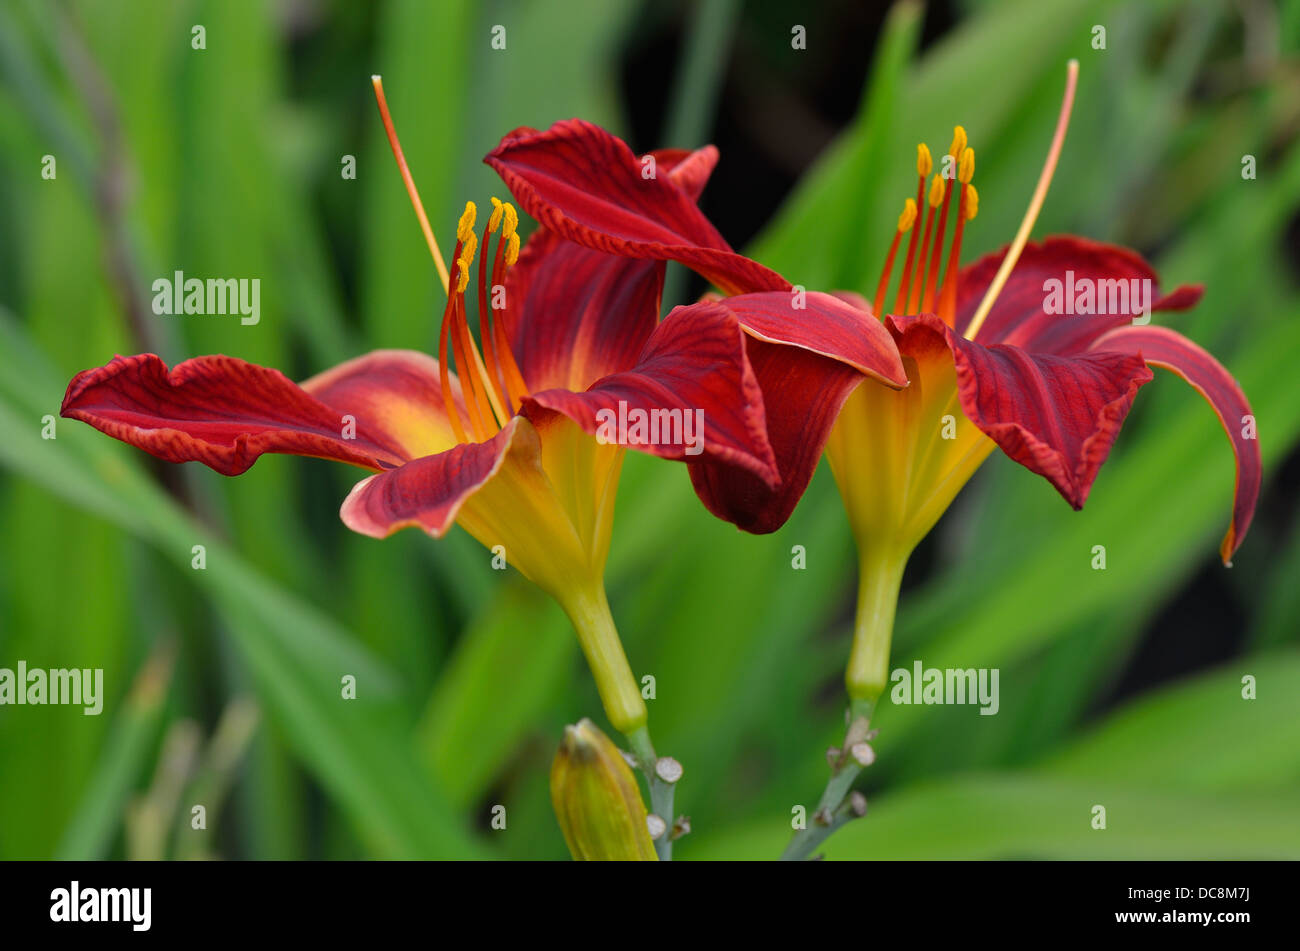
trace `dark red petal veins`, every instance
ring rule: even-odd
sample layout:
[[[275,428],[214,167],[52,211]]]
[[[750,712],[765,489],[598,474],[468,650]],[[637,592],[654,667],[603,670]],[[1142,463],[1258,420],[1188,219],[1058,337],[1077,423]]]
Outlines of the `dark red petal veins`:
[[[1134,316],[1144,316],[1142,302],[1149,303],[1150,312],[1187,309],[1200,299],[1202,287],[1184,286],[1161,298],[1156,273],[1140,255],[1128,249],[1072,236],[1053,236],[1040,243],[1027,244],[977,335],[978,342],[1011,344],[1038,353],[1071,354],[1086,350],[1095,339],[1115,327],[1131,324]],[[965,267],[960,273],[955,326],[960,334],[970,322],[1008,249],[1004,248]],[[1048,312],[1049,299],[1054,310],[1072,309],[1077,312]],[[1053,299],[1054,283],[1059,282],[1060,294]]]
[[[511,133],[484,160],[499,173],[521,206],[544,227],[573,242],[611,254],[659,260],[676,260],[704,275],[727,293],[784,289],[790,286],[780,275],[734,252],[697,207],[691,190],[698,182],[699,166],[708,161],[708,156],[682,160],[691,164],[681,173],[682,185],[656,168],[653,176],[624,142],[594,124],[575,119],[559,122],[541,133]]]
[[[775,490],[748,472],[707,462],[690,465],[691,479],[697,494],[710,513],[756,535],[775,531],[787,521],[812,477],[832,427],[847,397],[864,378],[855,367],[801,347],[770,343],[751,337],[747,344],[749,359],[762,392],[770,441],[782,482]]]
[[[932,314],[915,317],[890,317],[902,353],[919,352],[931,344],[923,338],[935,334],[941,335],[953,356],[960,399],[966,416],[997,443],[1010,458],[1047,478],[1073,507],[1081,509],[1139,388],[1153,378],[1142,359],[1128,354],[1098,352],[1066,356],[1029,352],[1018,347],[998,344],[988,346],[967,340]]]
[[[182,362],[170,371],[154,353],[117,358],[105,366],[84,371],[71,380],[60,412],[66,417],[82,420],[105,433],[170,462],[199,461],[225,475],[237,475],[247,470],[260,455],[267,452],[323,457],[373,469],[399,465],[406,460],[399,443],[383,430],[358,417],[354,439],[344,439],[345,423],[340,414],[287,379],[279,371],[225,356],[205,356]]]
[[[562,239],[541,228],[530,237],[505,281],[507,339],[530,391],[554,388],[582,390],[603,376],[630,369],[658,323],[665,263],[605,254]]]
[[[728,307],[713,302],[675,308],[649,338],[633,369],[602,378],[583,393],[560,388],[535,393],[525,401],[525,414],[539,422],[538,413],[560,412],[596,437],[665,458],[683,460],[707,459],[753,472],[760,481],[775,484],[779,479],[765,424],[762,394],[746,355],[746,339],[741,327]]]
[[[1166,328],[1154,326],[1130,326],[1114,330],[1098,339],[1093,346],[1094,352],[1111,352],[1137,355],[1148,364],[1170,370],[1182,377],[1204,397],[1218,416],[1228,435],[1235,456],[1236,468],[1232,521],[1220,547],[1221,558],[1227,565],[1245,537],[1252,520],[1262,482],[1262,460],[1251,408],[1243,392],[1229,372],[1209,353],[1183,336]]]
[[[378,473],[357,484],[343,503],[340,514],[344,523],[355,532],[382,539],[405,527],[418,527],[438,538],[449,530],[465,500],[482,487],[500,468],[520,428],[517,416],[503,429],[485,442],[460,444],[445,452],[416,459],[396,468]],[[536,437],[534,433],[530,438],[536,455]]]

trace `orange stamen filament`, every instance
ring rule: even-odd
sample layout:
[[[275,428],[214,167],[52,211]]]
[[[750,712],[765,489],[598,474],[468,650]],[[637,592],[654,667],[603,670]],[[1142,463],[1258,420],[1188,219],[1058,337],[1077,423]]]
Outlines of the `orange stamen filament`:
[[[455,324],[453,342],[457,369],[477,440],[482,441],[494,434],[496,430],[492,428],[492,411],[483,391],[483,378],[477,371],[477,365],[482,363],[468,325],[463,295],[457,295],[457,305],[454,312]]]
[[[958,277],[961,242],[967,218],[967,197],[968,185],[961,183],[958,200],[958,217],[938,304],[938,314],[950,327],[954,325],[955,315],[955,305]]]
[[[479,327],[484,361],[487,371],[489,393],[493,398],[493,409],[497,412],[499,425],[503,426],[514,410],[507,411],[506,407],[509,403],[505,388],[501,383],[487,292],[488,262],[489,242],[494,232],[490,231],[485,234],[480,253],[478,284]],[[498,237],[497,246],[497,256],[501,254],[501,242]]]
[[[480,411],[480,398],[475,391],[475,381],[465,346],[465,338],[468,334],[464,324],[463,294],[454,289],[449,304],[449,311],[444,319],[444,330],[450,328],[451,345],[466,411],[475,441],[483,441],[488,437]],[[453,260],[454,273],[458,283],[464,263],[461,259],[462,242],[458,241],[456,245]]]
[[[445,291],[450,294],[450,279],[447,267],[442,257],[432,229],[424,210],[400,144],[386,101],[380,75],[372,75],[372,84],[384,127],[400,173],[416,214],[428,247]]]
[[[899,287],[892,310],[900,315],[906,313],[902,309],[906,302],[918,241],[920,234],[920,229],[914,226],[912,230]],[[922,208],[925,195],[925,175],[920,175],[916,199],[916,205],[918,209]]]
[[[945,179],[944,184],[944,193],[939,223],[935,236],[930,260],[924,272],[923,293],[920,307],[922,312],[931,312],[933,308],[935,286],[937,282],[949,210],[952,191],[951,182]]]
[[[918,251],[917,265],[913,280],[909,286],[904,314],[910,314],[917,313],[924,282],[924,266],[927,256],[931,231],[935,216],[935,206],[930,206],[926,221],[925,230]]]
[[[1030,233],[1043,204],[1062,149],[1076,90],[1079,65],[1077,59],[1068,62],[1066,88],[1053,140],[1036,188],[1019,230],[996,275],[964,333],[966,339],[974,339],[1006,282],[1028,239]]]
[[[465,443],[469,440],[460,418],[460,414],[451,388],[448,352],[449,334],[453,318],[456,296],[452,295],[448,299],[441,324],[439,347],[439,369],[441,390],[445,411],[450,421],[458,443]],[[458,279],[458,273],[453,273],[450,277]]]
[[[460,321],[458,327],[463,349],[469,362],[461,364],[459,356],[457,365],[462,377],[470,377],[476,404],[488,436],[497,433],[509,418],[499,402],[487,368],[469,327],[463,293],[461,291],[459,309]]]
[[[498,368],[506,388],[507,401],[512,405],[512,412],[522,405],[522,400],[529,392],[513,355],[505,327],[509,301],[507,305],[493,320]],[[497,247],[494,260],[492,282],[493,287],[502,286],[505,270],[503,266],[503,249],[504,241],[499,241]]]
[[[902,235],[901,230],[896,232],[887,255],[885,263],[878,285],[873,302],[873,311],[877,317],[882,317],[881,310],[895,258]]]

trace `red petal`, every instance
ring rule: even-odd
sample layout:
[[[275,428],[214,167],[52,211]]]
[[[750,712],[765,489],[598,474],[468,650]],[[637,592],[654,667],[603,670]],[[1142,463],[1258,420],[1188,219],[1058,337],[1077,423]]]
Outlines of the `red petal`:
[[[665,265],[661,262],[612,255],[579,246],[541,228],[532,235],[506,278],[506,332],[524,380],[531,391],[554,388],[582,390],[599,378],[630,368],[658,322]]]
[[[225,356],[207,356],[185,361],[170,371],[157,355],[117,356],[106,366],[81,372],[70,383],[61,409],[62,416],[82,420],[103,432],[170,462],[200,461],[224,475],[237,475],[247,470],[262,453],[273,452],[329,458],[372,469],[398,465],[407,458],[398,441],[381,428],[358,416],[355,439],[344,439],[342,414],[304,391],[277,371]]]
[[[535,393],[524,403],[527,416],[548,411],[563,413],[596,438],[662,457],[689,461],[702,457],[729,466],[740,466],[772,485],[779,481],[764,422],[763,397],[746,355],[745,335],[732,311],[720,303],[700,303],[675,309],[652,334],[633,369],[605,377],[582,393],[559,388]],[[679,414],[671,425],[665,420],[665,411]]]
[[[1246,425],[1245,417],[1253,415],[1246,397],[1232,376],[1212,355],[1180,334],[1166,328],[1154,326],[1130,326],[1116,329],[1098,339],[1093,346],[1093,352],[1112,352],[1136,355],[1148,364],[1171,370],[1185,379],[1210,403],[1228,434],[1236,461],[1236,473],[1232,521],[1221,545],[1221,557],[1227,565],[1248,531],[1259,495],[1262,477],[1262,465],[1258,439],[1242,437],[1242,427]]]
[[[678,261],[704,275],[727,293],[784,289],[790,286],[780,275],[734,252],[696,206],[690,190],[694,180],[694,167],[683,172],[680,185],[670,173],[644,177],[642,163],[623,141],[593,124],[574,119],[558,122],[545,132],[519,130],[507,136],[484,160],[501,175],[521,206],[544,227],[573,242],[609,253],[641,258]]]
[[[343,522],[354,531],[376,538],[384,538],[405,527],[418,527],[439,538],[449,530],[466,499],[496,474],[512,447],[517,433],[528,435],[520,441],[520,451],[536,456],[539,452],[536,434],[516,417],[496,435],[484,442],[461,444],[445,452],[416,459],[399,467],[378,473],[357,484],[344,501],[340,513]]]
[[[751,338],[747,344],[748,357],[763,394],[770,443],[776,459],[782,482],[775,490],[753,475],[737,468],[708,463],[690,465],[692,484],[708,511],[750,533],[761,534],[776,531],[787,521],[811,480],[831,429],[847,397],[864,377],[853,367],[802,348],[774,344]]]
[[[789,291],[735,296],[724,301],[748,333],[747,353],[762,392],[769,438],[782,482],[775,490],[749,473],[703,462],[691,466],[692,481],[701,500],[712,513],[756,535],[774,531],[786,522],[811,479],[832,427],[847,397],[866,374],[896,387],[907,386],[906,374],[890,334],[869,312],[832,295],[812,292],[803,295],[804,307],[797,308]]]
[[[1143,309],[1116,285],[1102,284],[1107,281],[1147,281],[1151,311],[1186,309],[1198,301],[1203,288],[1185,285],[1164,298],[1158,297],[1158,276],[1142,257],[1129,249],[1072,236],[1055,236],[1040,244],[1027,244],[976,337],[981,343],[1005,343],[1041,353],[1071,354],[1085,350],[1098,337],[1114,327],[1130,325]],[[1008,250],[1004,248],[968,266],[960,272],[955,327],[964,332]],[[1046,313],[1049,292],[1045,282],[1058,280],[1067,294],[1067,272],[1072,272],[1076,289],[1086,279],[1094,290],[1105,290],[1109,314]],[[1110,290],[1113,286],[1116,293],[1112,302]]]
[[[906,387],[908,380],[892,338],[881,323],[871,315],[870,307],[857,307],[838,296],[824,293],[781,291],[732,296],[723,300],[752,338],[771,343],[801,348],[830,358],[896,387]]]
[[[540,227],[530,238],[506,280],[506,329],[517,363],[531,391],[559,388],[581,392],[602,376],[630,369],[658,322],[664,274],[664,263],[606,254],[569,242]],[[710,146],[696,151],[662,150],[654,153],[660,167],[694,199],[698,199],[717,160],[717,150]]]
[[[1141,358],[1117,352],[1098,352],[1066,356],[1029,352],[1019,347],[998,344],[987,346],[966,339],[931,314],[917,317],[890,317],[901,353],[922,353],[938,333],[953,355],[960,399],[965,414],[1013,459],[1047,478],[1073,507],[1081,508],[1140,386],[1153,378]]]

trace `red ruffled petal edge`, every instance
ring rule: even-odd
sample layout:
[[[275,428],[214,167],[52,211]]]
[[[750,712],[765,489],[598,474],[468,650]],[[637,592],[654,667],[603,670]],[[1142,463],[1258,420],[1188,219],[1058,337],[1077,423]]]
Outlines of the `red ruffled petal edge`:
[[[708,155],[682,161],[693,162],[676,180],[672,174],[651,173],[624,142],[596,125],[577,119],[559,121],[543,132],[523,128],[511,133],[483,160],[499,174],[523,209],[543,226],[570,241],[611,254],[658,260],[675,260],[699,272],[729,294],[789,288],[789,282],[771,270],[733,251],[696,206],[692,190],[698,179],[698,169],[711,159]]]
[[[347,424],[338,411],[307,393],[278,371],[226,356],[206,356],[184,361],[169,372],[163,360],[152,353],[127,357],[117,356],[108,365],[80,372],[70,383],[60,412],[64,417],[77,419],[169,462],[199,461],[223,474],[234,476],[246,471],[261,454],[270,452],[322,457],[372,469],[400,465],[406,458],[398,442],[376,427],[358,418],[354,438],[343,438]]]

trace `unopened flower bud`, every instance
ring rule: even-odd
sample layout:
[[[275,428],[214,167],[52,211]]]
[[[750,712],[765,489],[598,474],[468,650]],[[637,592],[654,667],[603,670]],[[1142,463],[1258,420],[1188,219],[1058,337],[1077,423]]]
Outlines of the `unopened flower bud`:
[[[550,781],[553,807],[571,854],[577,860],[656,860],[657,856],[647,825],[647,811],[642,801],[635,777],[619,749],[587,718],[575,725],[566,727],[563,740],[553,762]]]

